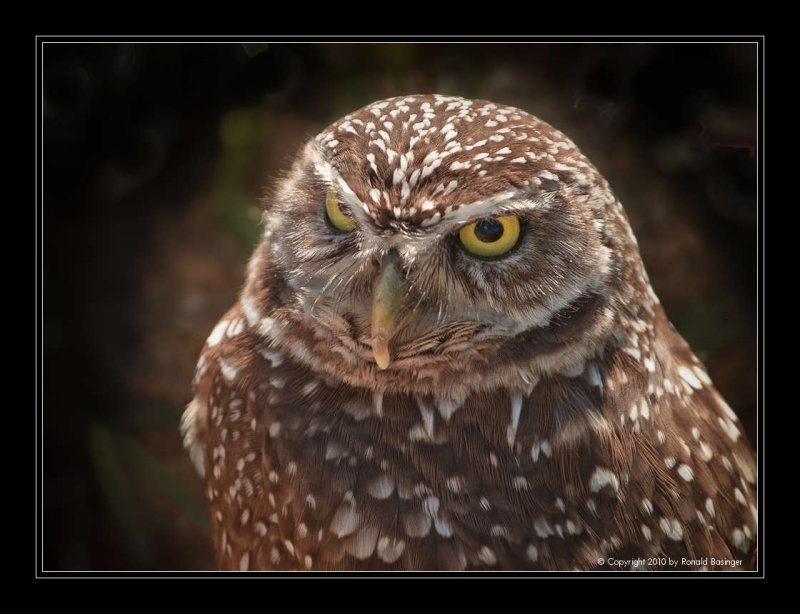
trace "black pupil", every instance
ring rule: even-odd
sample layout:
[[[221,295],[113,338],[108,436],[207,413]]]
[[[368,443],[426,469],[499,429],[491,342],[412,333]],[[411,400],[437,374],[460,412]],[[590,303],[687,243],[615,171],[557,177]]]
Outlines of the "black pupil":
[[[504,230],[503,226],[497,219],[487,219],[477,222],[475,229],[475,235],[481,242],[490,243],[497,241],[502,237]]]

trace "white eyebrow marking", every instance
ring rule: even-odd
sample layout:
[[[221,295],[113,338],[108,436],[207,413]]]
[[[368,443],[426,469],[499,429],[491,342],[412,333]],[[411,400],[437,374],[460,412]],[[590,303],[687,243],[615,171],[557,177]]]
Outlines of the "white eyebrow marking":
[[[486,200],[475,201],[470,203],[462,204],[453,210],[447,209],[441,220],[437,225],[442,232],[447,232],[451,229],[478,218],[500,214],[512,214],[516,212],[523,212],[541,208],[547,205],[538,201],[530,200],[529,193],[520,191],[508,191],[496,195]]]
[[[510,190],[493,195],[487,199],[478,200],[460,205],[456,204],[445,208],[441,203],[433,217],[422,220],[419,229],[426,229],[436,225],[436,232],[444,234],[466,223],[482,217],[500,214],[510,214],[548,207],[550,203],[546,198],[531,199],[530,189],[526,187],[522,189]],[[374,225],[375,219],[370,213],[370,207],[357,196],[349,185],[325,158],[321,151],[314,150],[311,154],[315,172],[339,197],[342,203],[349,207],[358,224],[362,233],[372,239],[380,238]],[[434,202],[429,200],[421,205],[421,211],[438,208]],[[431,163],[434,168],[441,163],[441,157]]]
[[[376,236],[374,228],[372,224],[373,220],[369,213],[369,207],[359,199],[344,179],[339,175],[338,171],[323,158],[316,150],[313,154],[314,171],[328,186],[332,190],[336,192],[343,204],[349,207],[350,211],[357,220],[360,230],[365,234]],[[321,206],[325,203],[323,199]]]

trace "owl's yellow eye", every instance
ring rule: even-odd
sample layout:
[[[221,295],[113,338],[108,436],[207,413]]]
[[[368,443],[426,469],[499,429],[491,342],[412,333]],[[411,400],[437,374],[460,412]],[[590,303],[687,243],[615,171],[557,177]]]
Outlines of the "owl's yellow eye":
[[[459,239],[463,247],[469,252],[475,255],[485,257],[495,257],[503,255],[510,251],[518,242],[521,230],[519,217],[512,215],[483,219],[463,227],[459,232]]]
[[[349,232],[355,229],[357,225],[356,220],[350,215],[342,211],[337,197],[334,192],[328,192],[326,198],[326,212],[327,218],[333,227],[342,232]]]

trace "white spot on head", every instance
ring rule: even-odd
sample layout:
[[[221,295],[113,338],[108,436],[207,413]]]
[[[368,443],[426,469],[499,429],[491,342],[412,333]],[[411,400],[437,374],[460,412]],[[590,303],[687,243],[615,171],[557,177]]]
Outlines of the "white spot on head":
[[[393,173],[393,185],[395,186],[399,184],[405,177],[405,171],[401,168],[396,168]]]
[[[376,159],[374,153],[369,153],[365,156],[370,164],[371,171],[372,170],[376,176],[377,174],[378,176],[378,170],[376,164]]]
[[[454,171],[469,169],[471,165],[470,163],[466,162],[455,161],[450,165],[449,170]],[[422,176],[423,178],[426,176],[424,168],[423,171]],[[426,169],[429,167],[425,167]]]
[[[442,193],[444,197],[444,195],[448,195],[450,193],[458,187],[458,181],[456,180],[451,180],[448,184]]]

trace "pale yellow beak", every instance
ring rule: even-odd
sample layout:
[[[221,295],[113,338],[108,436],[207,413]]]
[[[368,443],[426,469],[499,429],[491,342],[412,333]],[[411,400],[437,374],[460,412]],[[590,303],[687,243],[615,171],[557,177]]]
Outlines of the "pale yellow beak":
[[[383,370],[389,366],[392,360],[388,344],[399,327],[398,319],[406,298],[406,290],[403,278],[392,257],[388,257],[383,260],[380,272],[375,284],[373,292],[371,319],[372,350],[377,366]]]

